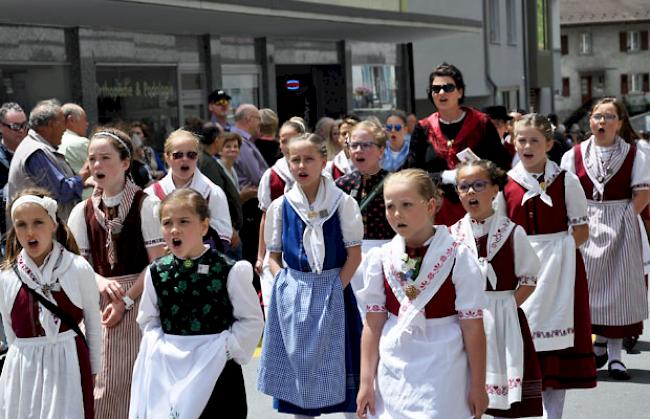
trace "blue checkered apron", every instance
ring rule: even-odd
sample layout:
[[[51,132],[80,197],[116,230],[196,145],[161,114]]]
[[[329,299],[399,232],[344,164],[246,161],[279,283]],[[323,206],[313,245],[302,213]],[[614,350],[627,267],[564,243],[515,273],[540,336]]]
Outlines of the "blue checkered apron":
[[[339,276],[340,269],[330,269],[319,274],[286,268],[279,272],[275,280],[265,327],[257,386],[261,392],[305,409],[316,409],[342,403],[346,396],[345,329],[345,311],[342,285]]]

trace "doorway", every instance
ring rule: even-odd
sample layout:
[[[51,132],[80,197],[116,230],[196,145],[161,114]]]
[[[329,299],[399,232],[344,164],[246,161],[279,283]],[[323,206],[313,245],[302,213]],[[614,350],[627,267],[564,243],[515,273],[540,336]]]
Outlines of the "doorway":
[[[592,76],[590,75],[588,76],[581,76],[581,97],[582,103],[586,103],[592,99]]]

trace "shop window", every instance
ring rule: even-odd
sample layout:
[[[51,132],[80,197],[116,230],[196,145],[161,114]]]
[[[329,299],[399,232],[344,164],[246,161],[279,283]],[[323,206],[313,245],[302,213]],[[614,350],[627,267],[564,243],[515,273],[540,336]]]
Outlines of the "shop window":
[[[353,90],[354,106],[355,109],[391,109],[397,107],[396,98],[396,89],[395,66],[387,65],[352,65]]]
[[[580,35],[580,46],[579,51],[581,55],[591,55],[592,53],[592,37],[590,32],[582,32]]]
[[[55,98],[63,103],[71,101],[70,67],[66,65],[46,65],[24,66],[0,65],[0,103],[9,102],[15,102],[21,105],[27,114],[37,102],[44,99]]]

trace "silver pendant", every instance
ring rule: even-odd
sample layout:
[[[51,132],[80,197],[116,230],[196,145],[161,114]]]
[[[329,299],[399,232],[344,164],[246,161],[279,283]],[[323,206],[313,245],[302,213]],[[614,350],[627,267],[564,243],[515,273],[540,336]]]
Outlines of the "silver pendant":
[[[597,177],[597,181],[600,183],[603,183],[604,181],[604,176],[600,175]]]

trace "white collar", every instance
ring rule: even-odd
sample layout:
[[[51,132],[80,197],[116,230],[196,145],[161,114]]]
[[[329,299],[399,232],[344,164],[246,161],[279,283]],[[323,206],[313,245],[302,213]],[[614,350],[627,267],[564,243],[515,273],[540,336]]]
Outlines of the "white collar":
[[[556,163],[549,159],[547,159],[544,171],[544,187],[524,168],[521,161],[513,168],[508,172],[508,176],[510,177],[527,190],[522,199],[521,204],[522,205],[529,199],[539,195],[541,200],[547,205],[552,207],[553,203],[551,198],[546,192],[552,183],[562,171],[562,170]]]
[[[159,182],[159,183],[166,196],[175,190],[175,189],[186,188],[192,189],[200,193],[205,199],[210,195],[212,182],[204,175],[200,171],[197,166],[191,181],[187,184],[177,188],[173,182],[171,170]]]

